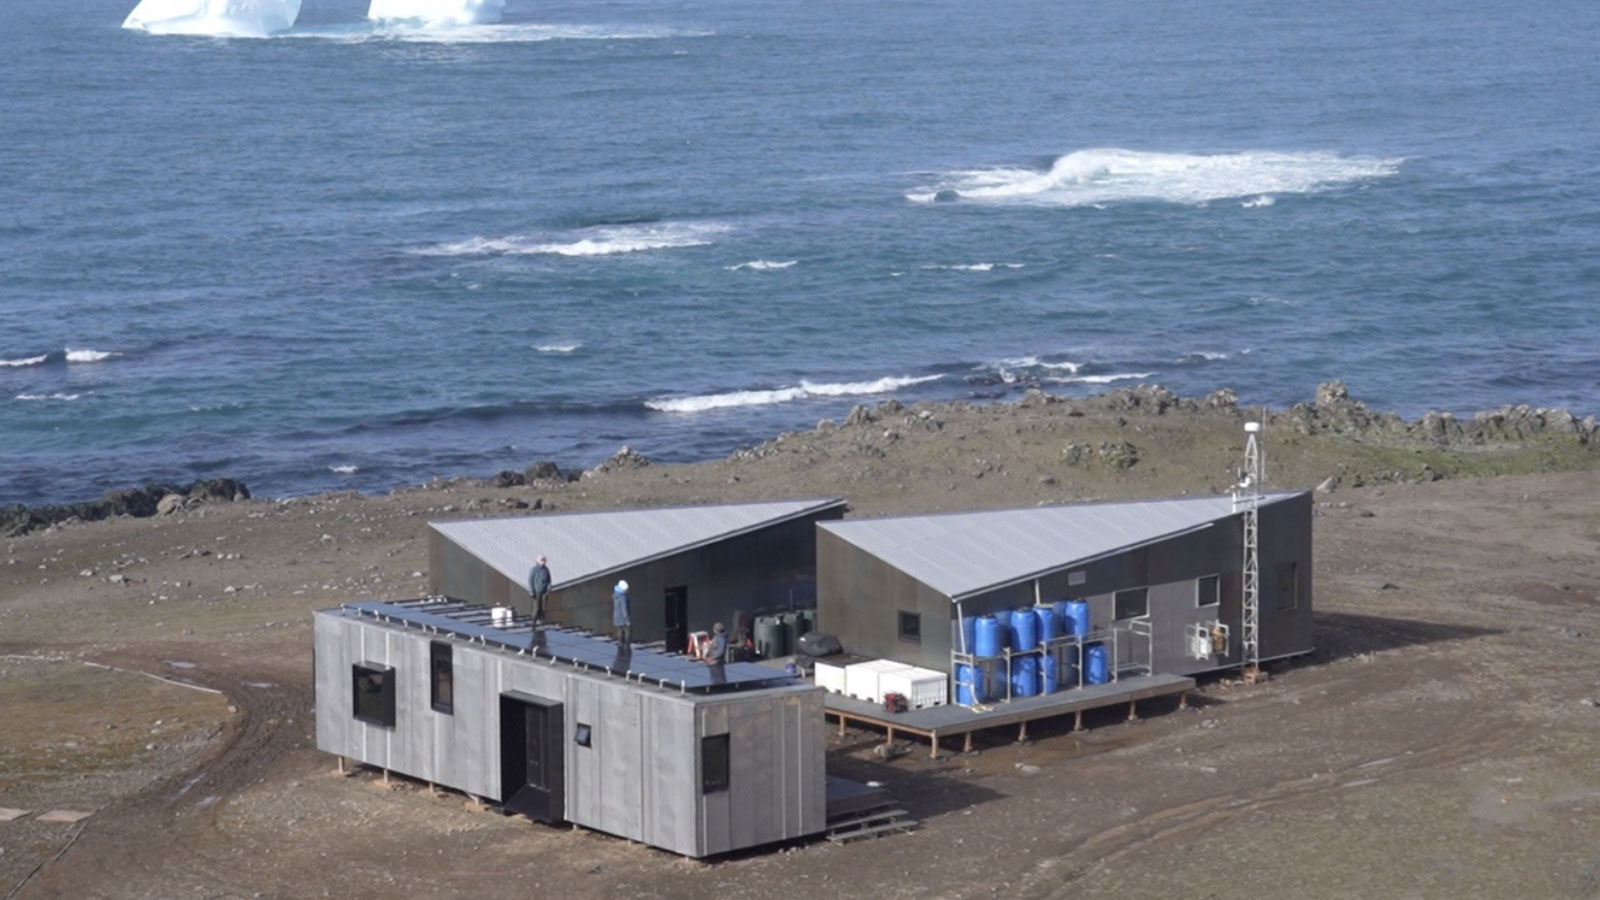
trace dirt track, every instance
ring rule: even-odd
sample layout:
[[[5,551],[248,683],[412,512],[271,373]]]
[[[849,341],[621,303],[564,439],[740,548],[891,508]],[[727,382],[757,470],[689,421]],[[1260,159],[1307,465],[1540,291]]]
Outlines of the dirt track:
[[[207,740],[176,745],[130,768],[66,853],[49,862],[70,835],[13,845],[18,823],[0,823],[0,871],[17,878],[44,862],[17,897],[132,898],[482,896],[768,897],[779,891],[831,897],[1231,897],[1600,897],[1600,477],[1589,471],[1390,485],[1319,495],[1316,541],[1317,652],[1256,687],[1210,682],[1189,710],[1151,703],[1137,724],[1105,710],[1077,737],[1060,724],[1031,728],[1033,744],[1014,746],[1010,730],[985,735],[980,755],[932,763],[920,752],[883,764],[867,753],[879,736],[853,731],[837,743],[832,763],[841,771],[884,780],[923,825],[917,833],[842,847],[821,842],[701,864],[589,832],[548,828],[470,808],[464,797],[369,773],[341,778],[311,744],[308,610],[353,597],[415,594],[426,518],[489,514],[504,492],[475,489],[220,507],[179,520],[105,522],[14,539],[0,558],[0,654],[70,656],[186,680],[222,691],[237,713],[212,704],[207,722],[183,720]],[[846,483],[821,462],[809,480],[788,470],[756,479],[747,463],[642,472],[554,497],[564,509],[716,496],[851,493],[858,510],[951,506],[953,494],[917,472],[947,462],[890,457],[893,479]],[[971,482],[982,506],[1013,502],[1039,489],[1032,456],[986,450],[1002,466]],[[0,773],[0,808],[68,796],[81,775]],[[177,689],[155,684],[154,695],[81,693],[79,713],[97,712],[114,700],[133,719]],[[37,737],[0,737],[13,753],[44,753]],[[1115,492],[1116,475],[1073,489],[1088,496]]]

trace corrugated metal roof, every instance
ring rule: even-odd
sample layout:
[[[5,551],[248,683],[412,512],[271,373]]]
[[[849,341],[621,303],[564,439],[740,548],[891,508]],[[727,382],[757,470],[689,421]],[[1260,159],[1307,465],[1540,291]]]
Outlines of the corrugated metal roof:
[[[955,600],[1062,570],[1105,555],[1208,526],[1234,513],[1230,497],[1215,497],[1043,507],[927,516],[823,522],[819,526]],[[1263,494],[1263,505],[1293,497],[1294,493]]]
[[[844,500],[828,499],[634,510],[430,523],[431,528],[513,581],[525,585],[536,556],[547,555],[554,588],[559,589],[692,548],[844,504]]]

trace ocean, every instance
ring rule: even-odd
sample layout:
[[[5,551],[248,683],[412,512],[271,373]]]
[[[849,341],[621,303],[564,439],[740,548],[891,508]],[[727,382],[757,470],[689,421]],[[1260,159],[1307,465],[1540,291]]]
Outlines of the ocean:
[[[1523,403],[1600,413],[1600,4],[1588,2],[1217,2],[801,3],[760,0],[507,0],[498,25],[368,24],[366,0],[305,0],[291,30],[259,39],[146,33],[121,27],[134,0],[19,1],[0,6],[0,503],[66,502],[144,481],[231,476],[272,497],[335,489],[379,491],[441,475],[487,474],[544,459],[590,466],[626,445],[660,461],[707,459],[882,399],[1012,401],[1031,386],[1073,396],[1151,382],[1190,396],[1228,385],[1249,404],[1292,405],[1336,377],[1369,405],[1412,415]]]

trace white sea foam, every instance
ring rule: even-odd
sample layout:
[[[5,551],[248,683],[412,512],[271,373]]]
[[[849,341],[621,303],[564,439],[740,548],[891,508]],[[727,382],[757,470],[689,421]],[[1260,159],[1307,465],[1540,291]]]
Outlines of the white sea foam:
[[[302,0],[141,0],[124,21],[123,28],[145,31],[154,34],[229,37],[265,37],[292,28],[299,12]]]
[[[24,367],[42,364],[47,360],[48,355],[40,355],[38,356],[14,359],[0,359],[0,368],[7,367]]]
[[[1251,203],[1265,206],[1274,194],[1308,193],[1334,186],[1392,176],[1403,159],[1315,152],[1289,153],[1261,151],[1211,155],[1157,153],[1117,149],[1089,149],[1062,156],[1046,171],[1009,167],[946,172],[936,185],[917,188],[905,195],[914,202],[930,203],[946,199],[1005,204],[1023,204],[1074,207],[1133,201],[1157,201],[1195,205],[1225,198],[1255,198]]]
[[[1072,376],[1080,371],[1084,364],[1071,361],[1047,362],[1036,356],[1031,355],[1022,357],[1004,359],[994,364],[1001,382],[1011,384],[1023,379],[1037,370],[1044,370],[1048,372],[1064,372]],[[1060,380],[1045,375],[1039,376],[1051,380]],[[1030,370],[1021,374],[1018,370]]]
[[[715,237],[729,230],[727,226],[696,223],[657,223],[648,225],[602,226],[561,234],[512,235],[496,238],[475,237],[462,241],[434,245],[413,250],[419,255],[440,256],[531,255],[556,255],[570,257],[594,257],[711,245]]]
[[[102,351],[90,349],[81,349],[65,348],[65,360],[70,363],[89,363],[103,361],[123,354],[113,351]]]
[[[1139,380],[1152,377],[1155,373],[1149,372],[1098,374],[1090,375],[1074,375],[1056,378],[1046,378],[1045,380],[1057,383],[1106,384],[1128,380]]]
[[[729,271],[751,270],[756,271],[783,270],[795,266],[798,261],[794,260],[780,261],[755,260],[725,267]]]
[[[340,474],[353,474],[359,471],[359,467],[354,465],[334,465],[328,467],[329,471]]]
[[[575,352],[584,345],[580,342],[570,342],[572,343],[534,345],[533,349],[540,353],[559,354],[569,354]]]
[[[713,32],[689,31],[647,26],[570,25],[525,23],[515,24],[454,25],[405,20],[387,20],[353,25],[307,27],[273,35],[278,38],[325,40],[336,43],[357,44],[372,42],[389,42],[431,44],[465,44],[534,43],[574,40],[653,40],[711,36]]]
[[[458,26],[499,23],[506,0],[371,0],[366,18],[373,21],[415,21],[435,25],[451,25]]]
[[[79,399],[80,395],[75,393],[70,394],[58,392],[49,394],[33,394],[25,393],[16,395],[14,399],[21,401],[74,401]]]
[[[1253,198],[1244,200],[1240,203],[1241,207],[1247,209],[1269,207],[1275,204],[1275,198],[1269,195],[1262,195]]]
[[[936,264],[920,266],[924,270],[943,270],[981,272],[988,272],[997,268],[1012,269],[1019,269],[1025,266],[1021,263],[1002,263],[982,262],[984,263],[945,265]]]
[[[1231,354],[1226,352],[1208,351],[1192,351],[1181,355],[1175,360],[1180,363],[1193,363],[1224,360],[1230,358]]]
[[[798,386],[764,390],[746,390],[678,398],[661,398],[645,402],[647,407],[656,411],[691,413],[723,408],[774,404],[812,397],[833,397],[889,393],[904,387],[940,379],[939,375],[921,376],[886,377],[866,382],[828,383],[801,382]]]

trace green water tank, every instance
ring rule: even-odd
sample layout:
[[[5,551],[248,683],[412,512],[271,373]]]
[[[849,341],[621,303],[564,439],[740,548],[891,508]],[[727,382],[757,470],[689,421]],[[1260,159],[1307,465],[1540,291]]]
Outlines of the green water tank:
[[[757,655],[767,658],[775,658],[789,654],[788,630],[781,616],[761,616],[754,619],[753,636]]]

